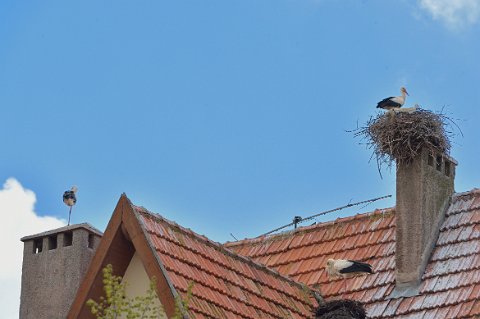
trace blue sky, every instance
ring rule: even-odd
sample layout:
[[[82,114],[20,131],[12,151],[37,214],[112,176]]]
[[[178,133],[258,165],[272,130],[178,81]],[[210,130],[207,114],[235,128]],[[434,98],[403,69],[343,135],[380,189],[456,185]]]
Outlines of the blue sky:
[[[375,104],[382,98],[399,94],[400,85],[406,86],[410,94],[407,105],[419,104],[424,108],[438,110],[444,107],[463,129],[464,137],[455,137],[452,154],[459,162],[456,183],[457,192],[480,186],[479,154],[480,48],[480,4],[477,0],[452,2],[443,0],[401,1],[266,0],[216,1],[23,1],[3,0],[0,5],[0,133],[2,137],[0,163],[0,183],[12,177],[36,194],[36,211],[41,214],[67,219],[68,211],[60,197],[72,184],[79,187],[78,202],[74,209],[73,223],[89,222],[103,231],[121,193],[125,192],[132,201],[217,241],[231,240],[230,232],[239,238],[256,236],[290,221],[296,215],[306,216],[347,203],[394,193],[395,187],[394,171],[384,171],[381,179],[367,149],[346,132],[376,113]],[[318,221],[394,205],[392,199],[322,218]]]

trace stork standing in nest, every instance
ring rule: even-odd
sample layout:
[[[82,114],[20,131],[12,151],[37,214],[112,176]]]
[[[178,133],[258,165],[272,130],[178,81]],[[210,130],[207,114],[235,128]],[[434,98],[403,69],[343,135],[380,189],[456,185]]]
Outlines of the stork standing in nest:
[[[76,203],[77,199],[76,198],[76,193],[78,190],[79,189],[75,186],[72,186],[71,190],[68,190],[64,192],[63,197],[63,201],[66,205],[70,207],[69,213],[68,224],[69,225],[70,224],[70,220],[72,208]]]
[[[405,87],[401,87],[400,90],[402,95],[401,96],[393,97],[389,97],[384,99],[377,104],[377,108],[381,108],[386,110],[390,110],[402,107],[405,103],[406,99],[406,96],[409,95]]]
[[[326,271],[329,277],[333,279],[339,277],[345,278],[349,278],[357,275],[372,274],[373,272],[372,267],[370,264],[352,260],[334,259],[327,259]],[[346,282],[344,279],[344,287],[343,291],[345,294],[346,288]]]

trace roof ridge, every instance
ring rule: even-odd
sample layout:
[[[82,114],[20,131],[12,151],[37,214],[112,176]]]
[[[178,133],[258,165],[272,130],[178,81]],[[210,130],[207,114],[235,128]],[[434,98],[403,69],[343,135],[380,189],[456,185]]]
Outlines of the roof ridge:
[[[264,235],[256,237],[251,238],[247,238],[237,241],[226,241],[223,245],[228,247],[239,246],[246,244],[251,244],[256,242],[260,242],[266,240],[275,240],[278,238],[286,237],[294,234],[298,232],[309,232],[326,227],[337,224],[342,223],[346,223],[350,222],[364,219],[381,214],[391,214],[395,213],[395,207],[390,207],[388,208],[376,209],[373,211],[363,213],[359,213],[351,216],[341,217],[337,218],[337,219],[324,222],[309,226],[299,227],[296,229],[288,231],[270,235]]]
[[[131,204],[134,209],[140,209],[140,213],[153,217],[170,226],[178,229],[187,235],[204,242],[206,244],[227,254],[232,257],[242,261],[246,263],[259,269],[269,273],[276,277],[288,282],[302,289],[308,289],[312,294],[320,292],[316,290],[309,286],[296,281],[288,277],[281,274],[277,271],[266,266],[266,265],[259,263],[248,257],[240,255],[229,249],[223,245],[217,242],[215,242],[203,235],[199,234],[188,228],[183,227],[175,222],[169,220],[157,213],[152,212],[142,206],[138,206]]]
[[[458,193],[454,193],[453,196],[456,200],[457,197],[460,197],[472,195],[480,195],[480,188],[474,188],[468,191]]]
[[[378,214],[382,213],[386,214],[395,213],[395,207],[390,207],[386,208],[381,208],[368,212],[359,213],[351,216],[342,217],[338,217],[337,219],[320,223],[318,223],[315,225],[300,227],[296,229],[270,235],[263,235],[256,237],[251,238],[247,238],[236,241],[226,241],[223,245],[228,247],[233,246],[239,246],[245,244],[249,244],[267,239],[271,240],[275,240],[277,237],[288,236],[296,232],[307,232],[312,231],[319,228],[326,227],[330,226],[331,224],[351,222],[352,221],[369,217]],[[480,195],[480,188],[474,188],[468,191],[459,193],[453,193],[453,199],[456,200],[461,197],[464,197],[472,195]],[[466,211],[476,208],[474,207],[467,210]]]

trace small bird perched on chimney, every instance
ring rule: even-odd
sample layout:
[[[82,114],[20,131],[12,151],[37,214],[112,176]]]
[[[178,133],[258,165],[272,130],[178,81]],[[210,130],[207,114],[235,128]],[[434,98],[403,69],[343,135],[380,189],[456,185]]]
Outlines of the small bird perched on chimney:
[[[78,190],[79,189],[75,186],[72,186],[70,190],[65,191],[63,195],[63,201],[66,205],[70,207],[68,223],[68,226],[70,223],[70,219],[72,208],[76,203],[77,200],[75,195]]]
[[[393,97],[389,97],[384,99],[377,104],[377,108],[381,108],[384,109],[389,110],[402,107],[404,104],[406,100],[406,95],[409,95],[405,87],[401,87],[400,90],[402,95],[401,96]]]

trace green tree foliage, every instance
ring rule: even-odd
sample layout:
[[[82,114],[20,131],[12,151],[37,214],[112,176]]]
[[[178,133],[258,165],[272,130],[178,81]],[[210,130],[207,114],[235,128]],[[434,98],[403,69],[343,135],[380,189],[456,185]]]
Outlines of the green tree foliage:
[[[98,302],[90,299],[86,303],[93,315],[98,319],[118,319],[122,318],[131,319],[156,319],[167,318],[164,310],[162,306],[158,306],[155,301],[158,300],[155,290],[156,280],[152,278],[150,286],[145,295],[132,298],[127,298],[125,291],[127,283],[122,281],[122,277],[113,275],[113,267],[110,263],[102,270],[103,274],[103,281],[105,296],[101,296]],[[187,298],[183,300],[177,297],[176,301],[175,314],[171,319],[183,319],[182,309],[188,310],[188,304],[190,300],[193,283],[190,283],[187,293]]]

